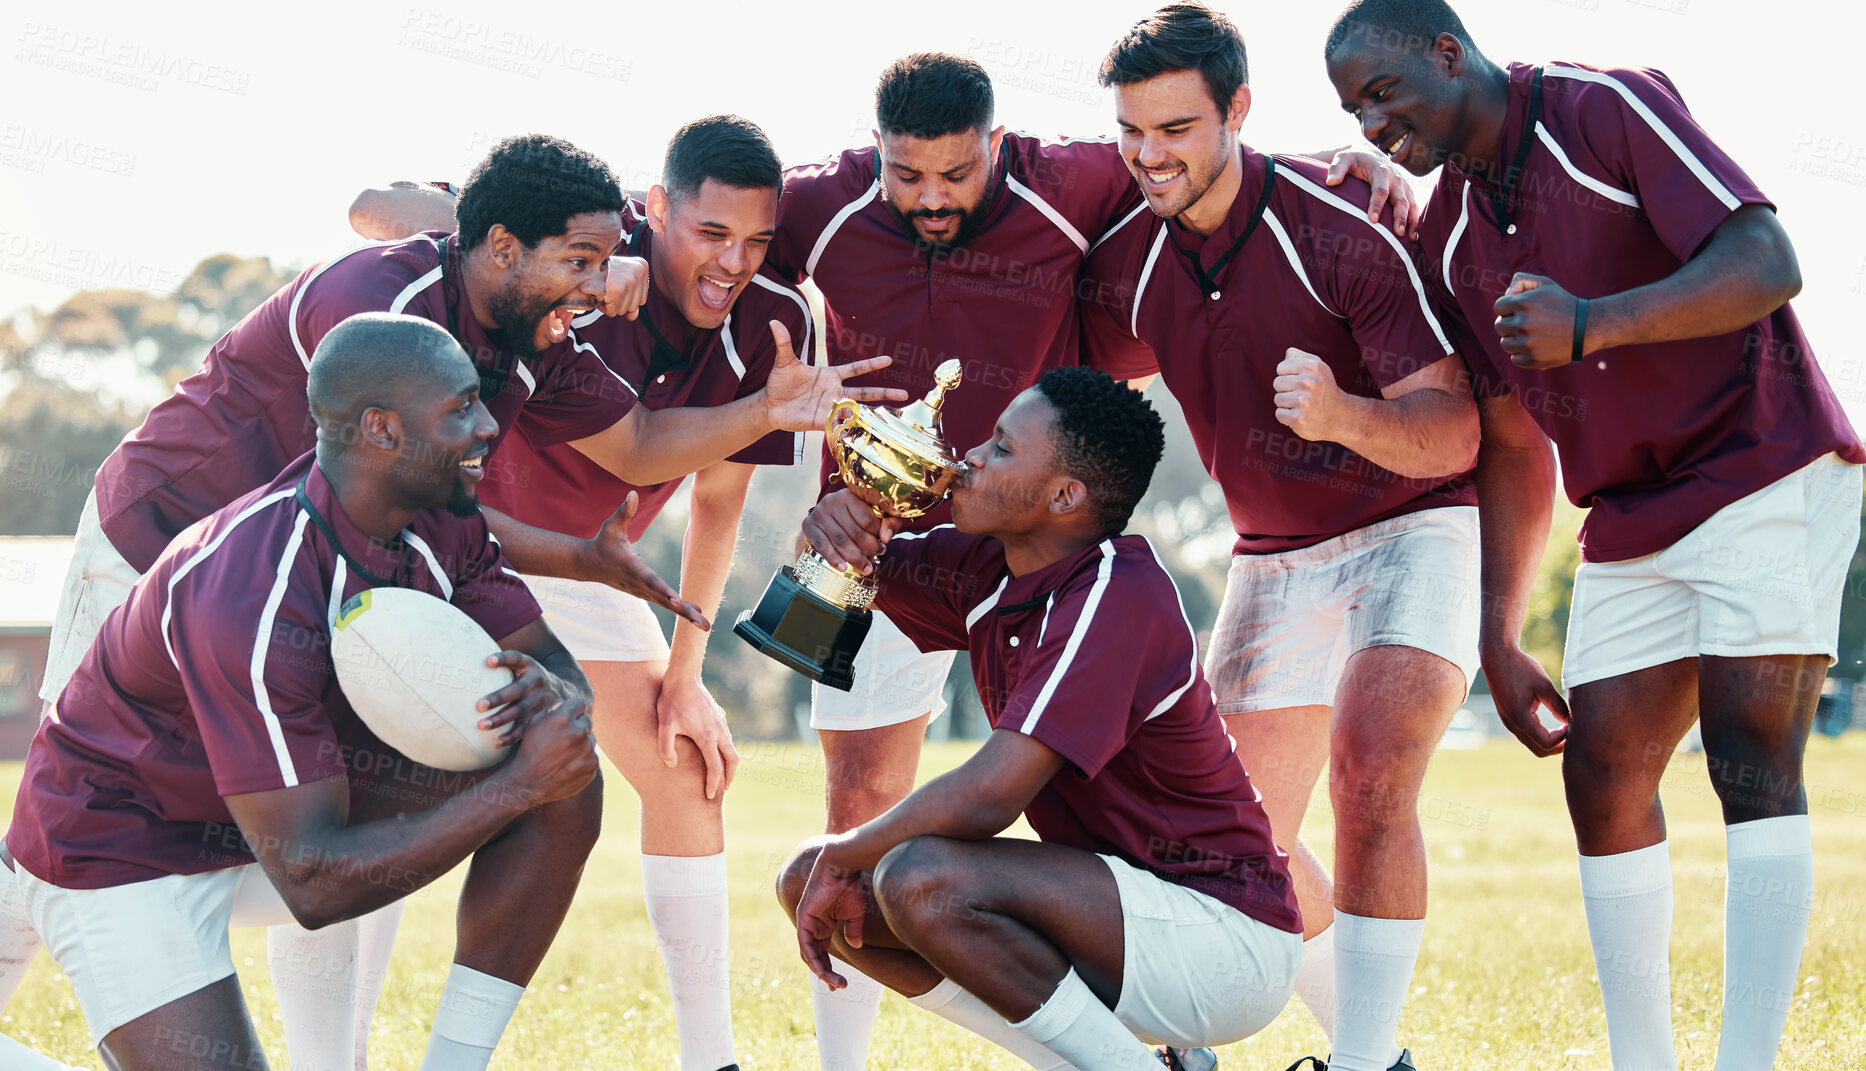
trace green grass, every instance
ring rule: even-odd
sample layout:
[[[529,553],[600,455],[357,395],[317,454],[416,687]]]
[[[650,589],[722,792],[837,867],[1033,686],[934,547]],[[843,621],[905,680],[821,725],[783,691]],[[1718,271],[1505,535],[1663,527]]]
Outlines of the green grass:
[[[1533,759],[1512,742],[1494,742],[1482,751],[1446,751],[1436,757],[1420,809],[1431,861],[1432,915],[1401,1035],[1428,1071],[1508,1067],[1607,1069],[1608,1049],[1581,909],[1573,852],[1555,763]],[[635,798],[611,769],[607,827],[564,931],[507,1030],[495,1069],[677,1068],[671,1012],[639,891]],[[748,744],[728,813],[733,917],[733,994],[740,1059],[747,1071],[816,1067],[807,977],[769,887],[776,867],[795,842],[821,824],[821,764],[817,752],[797,745]],[[1808,765],[1818,882],[1815,912],[1779,1067],[1866,1068],[1866,852],[1866,733],[1843,741],[1813,740]],[[1672,949],[1675,1026],[1681,1067],[1709,1068],[1714,1058],[1720,997],[1723,840],[1720,820],[1698,757],[1680,757],[1666,781],[1677,907]],[[381,1069],[415,1068],[451,952],[455,874],[411,901],[372,1038],[373,1065]],[[883,1003],[870,1068],[1017,1068],[1023,1064],[893,996]],[[78,1066],[99,1067],[67,985],[43,955],[0,1023],[0,1030]],[[1295,1056],[1324,1049],[1308,1012],[1295,1002],[1268,1031],[1221,1053],[1225,1068],[1282,1070]],[[284,1067],[261,932],[236,931],[233,948],[248,998],[275,1069]],[[968,745],[930,745],[921,773],[929,776],[963,761]],[[1327,810],[1317,806],[1307,829],[1325,860],[1330,852]],[[10,796],[20,765],[0,765],[0,792]]]

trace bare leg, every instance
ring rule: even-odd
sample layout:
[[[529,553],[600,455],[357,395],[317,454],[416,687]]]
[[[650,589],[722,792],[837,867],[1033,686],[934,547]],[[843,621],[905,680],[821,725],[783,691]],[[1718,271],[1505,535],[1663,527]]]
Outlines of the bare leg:
[[[160,1007],[110,1032],[99,1047],[100,1054],[111,1071],[175,1071],[176,1067],[202,1071],[263,1071],[268,1065],[245,1004],[235,974]]]

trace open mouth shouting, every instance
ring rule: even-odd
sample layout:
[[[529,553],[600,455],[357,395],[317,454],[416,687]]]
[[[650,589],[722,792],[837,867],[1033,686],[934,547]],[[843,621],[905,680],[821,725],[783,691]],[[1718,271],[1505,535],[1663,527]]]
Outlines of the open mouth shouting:
[[[741,285],[741,281],[728,277],[710,273],[704,273],[699,276],[697,288],[698,297],[702,305],[709,310],[717,312],[723,311],[729,306],[734,292]]]

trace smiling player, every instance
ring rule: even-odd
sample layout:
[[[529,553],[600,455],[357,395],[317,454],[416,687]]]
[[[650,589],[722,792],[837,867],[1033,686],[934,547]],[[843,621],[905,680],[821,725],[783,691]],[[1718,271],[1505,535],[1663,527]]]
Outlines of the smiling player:
[[[1801,287],[1793,248],[1765,195],[1694,120],[1667,76],[1652,69],[1492,62],[1441,0],[1362,0],[1339,18],[1324,49],[1330,80],[1367,138],[1418,175],[1443,165],[1420,235],[1429,274],[1459,329],[1482,403],[1486,445],[1477,471],[1484,539],[1484,668],[1505,723],[1537,755],[1559,753],[1578,845],[1581,886],[1616,1068],[1674,1068],[1668,954],[1674,892],[1658,786],[1675,743],[1697,719],[1728,834],[1724,989],[1718,1071],[1771,1067],[1780,1043],[1807,928],[1814,866],[1801,762],[1824,671],[1835,659],[1842,584],[1859,534],[1862,449],[1787,302]],[[1567,701],[1518,643],[1555,492],[1552,440],[1570,500],[1587,508],[1562,671]],[[1539,705],[1566,724],[1545,728]]]

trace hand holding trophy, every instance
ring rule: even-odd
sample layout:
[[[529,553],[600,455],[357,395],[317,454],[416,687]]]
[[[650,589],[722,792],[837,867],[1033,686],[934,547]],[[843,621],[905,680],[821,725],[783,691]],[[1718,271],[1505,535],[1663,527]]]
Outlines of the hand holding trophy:
[[[947,498],[951,485],[965,467],[959,452],[944,439],[939,420],[946,393],[961,383],[960,361],[948,360],[935,369],[935,387],[922,399],[897,410],[868,407],[846,398],[833,407],[825,427],[825,443],[846,487],[879,516],[919,517]],[[775,575],[755,608],[739,616],[734,631],[764,654],[828,686],[847,691],[853,686],[853,659],[869,629],[877,582],[851,566],[836,568],[812,548]]]

